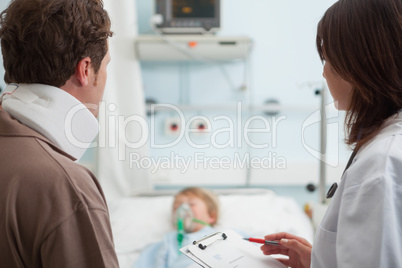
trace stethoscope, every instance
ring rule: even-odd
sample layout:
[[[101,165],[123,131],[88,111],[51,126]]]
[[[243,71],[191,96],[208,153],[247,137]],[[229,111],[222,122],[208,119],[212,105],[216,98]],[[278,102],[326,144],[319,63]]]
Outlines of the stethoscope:
[[[333,197],[338,187],[338,185],[336,182],[332,184],[326,195],[326,198],[329,199]],[[343,173],[344,174],[348,168],[349,168],[353,161],[356,155],[358,150],[356,149],[355,149],[349,159],[345,169]]]

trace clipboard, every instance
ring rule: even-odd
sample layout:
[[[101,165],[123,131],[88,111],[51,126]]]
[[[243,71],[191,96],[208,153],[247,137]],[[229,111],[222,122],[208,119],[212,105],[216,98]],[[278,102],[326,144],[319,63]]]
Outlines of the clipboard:
[[[286,266],[270,256],[263,255],[260,249],[252,243],[246,241],[237,233],[231,230],[227,230],[223,232],[216,232],[180,249],[181,252],[188,257],[201,266],[207,268],[266,268],[285,268]]]

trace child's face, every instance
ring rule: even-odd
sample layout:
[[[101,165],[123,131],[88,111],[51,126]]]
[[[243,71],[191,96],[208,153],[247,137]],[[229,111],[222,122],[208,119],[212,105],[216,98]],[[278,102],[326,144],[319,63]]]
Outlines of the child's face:
[[[187,203],[190,207],[192,211],[194,218],[200,220],[209,224],[212,224],[216,221],[215,216],[210,215],[208,211],[207,207],[204,201],[200,198],[194,195],[178,195],[175,199],[173,206],[173,213],[176,213],[175,212],[178,207],[184,203]],[[194,227],[193,232],[194,232],[198,231],[204,227],[202,224],[194,222]]]

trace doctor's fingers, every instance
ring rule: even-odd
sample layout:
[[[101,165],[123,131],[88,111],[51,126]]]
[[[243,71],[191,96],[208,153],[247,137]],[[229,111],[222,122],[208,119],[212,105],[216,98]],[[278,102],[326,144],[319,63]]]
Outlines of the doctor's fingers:
[[[306,245],[295,239],[282,239],[280,242],[282,246],[294,251],[302,258],[311,258],[311,251],[312,247],[311,244]]]
[[[281,233],[276,233],[268,235],[265,236],[265,240],[272,241],[279,241],[283,239],[293,239],[298,241],[304,245],[307,246],[312,247],[312,245],[305,239],[301,237],[289,233],[283,232],[279,232]]]
[[[266,245],[262,245],[260,248],[263,252],[264,256],[265,255],[279,254],[288,256],[289,249],[282,246],[277,247],[279,246]]]

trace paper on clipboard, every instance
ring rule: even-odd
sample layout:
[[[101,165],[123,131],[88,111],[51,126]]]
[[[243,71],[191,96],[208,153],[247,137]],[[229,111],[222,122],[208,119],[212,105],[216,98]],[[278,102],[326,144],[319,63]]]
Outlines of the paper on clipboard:
[[[198,241],[195,241],[195,244],[189,245],[181,249],[181,252],[203,267],[210,268],[247,268],[251,267],[256,268],[282,268],[287,267],[272,257],[263,255],[260,249],[251,243],[242,239],[240,235],[231,230],[226,230],[228,231],[215,233]],[[225,238],[221,235],[224,234]],[[205,245],[206,247],[202,249]]]

